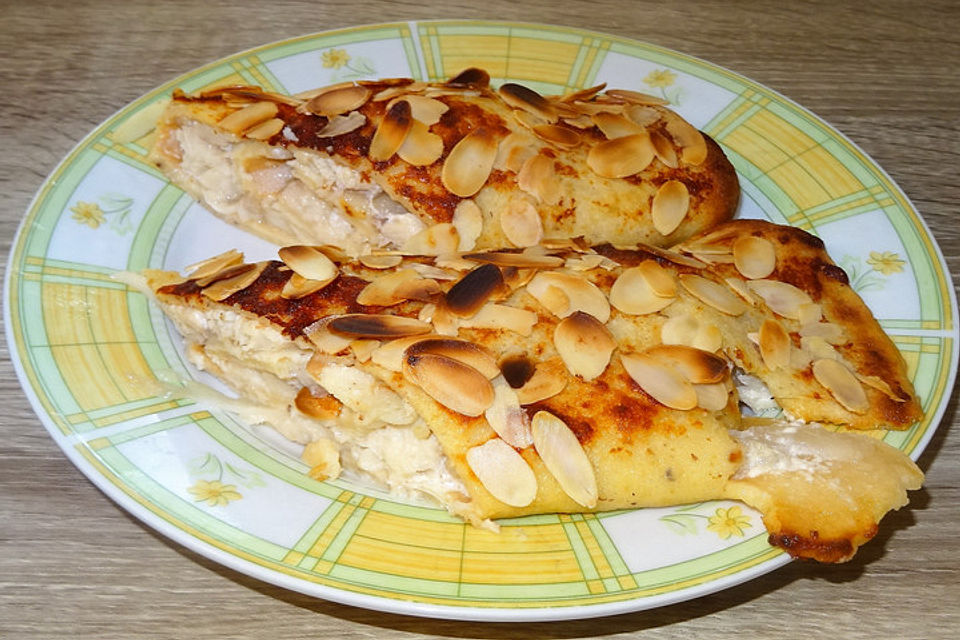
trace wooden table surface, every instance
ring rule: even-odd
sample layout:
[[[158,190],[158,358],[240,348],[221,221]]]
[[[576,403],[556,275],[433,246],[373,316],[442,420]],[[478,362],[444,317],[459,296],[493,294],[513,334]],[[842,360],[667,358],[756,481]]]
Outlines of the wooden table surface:
[[[455,0],[320,2],[126,1],[25,2],[5,0],[0,5],[0,114],[0,246],[4,265],[18,222],[45,176],[82,136],[120,107],[171,77],[239,50],[306,33],[372,22],[453,17],[534,21],[595,29],[676,49],[720,64],[781,92],[827,120],[870,154],[908,194],[931,228],[954,274],[960,274],[960,236],[956,210],[960,201],[960,35],[960,5],[951,0],[800,3],[770,1],[685,3],[485,0],[476,4]],[[927,474],[926,489],[913,494],[911,506],[887,517],[877,538],[847,564],[833,567],[798,562],[746,584],[697,600],[650,611],[595,620],[536,624],[483,624],[419,619],[356,609],[285,591],[222,567],[160,536],[115,506],[67,461],[36,418],[16,381],[5,342],[0,348],[0,638],[249,638],[272,637],[369,638],[453,637],[458,638],[799,638],[814,634],[843,638],[955,638],[960,631],[960,437],[955,398],[920,463]]]

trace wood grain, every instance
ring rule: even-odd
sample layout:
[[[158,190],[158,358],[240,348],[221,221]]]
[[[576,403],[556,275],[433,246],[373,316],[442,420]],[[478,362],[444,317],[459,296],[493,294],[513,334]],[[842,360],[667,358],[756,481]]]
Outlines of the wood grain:
[[[0,247],[5,261],[18,223],[43,178],[85,133],[126,103],[176,75],[239,50],[304,33],[371,22],[452,17],[537,21],[599,30],[676,49],[720,64],[773,88],[825,118],[877,160],[912,199],[937,238],[953,274],[960,273],[960,228],[955,217],[960,195],[960,86],[958,82],[960,5],[948,0],[925,2],[745,2],[663,3],[659,2],[443,1],[270,2],[233,1],[113,2],[90,0],[70,2],[3,2],[0,41],[5,61],[0,70],[0,158]],[[18,385],[5,343],[0,349],[3,440],[0,444],[0,638],[318,637],[323,638],[576,638],[580,637],[709,638],[797,638],[816,635],[846,638],[954,638],[960,628],[960,572],[958,523],[960,451],[956,397],[920,463],[927,474],[926,489],[913,495],[911,506],[886,518],[879,536],[849,564],[833,567],[798,562],[750,583],[693,601],[645,612],[596,620],[527,625],[479,624],[416,619],[356,609],[284,591],[222,567],[158,535],[120,510],[74,469],[44,431]]]

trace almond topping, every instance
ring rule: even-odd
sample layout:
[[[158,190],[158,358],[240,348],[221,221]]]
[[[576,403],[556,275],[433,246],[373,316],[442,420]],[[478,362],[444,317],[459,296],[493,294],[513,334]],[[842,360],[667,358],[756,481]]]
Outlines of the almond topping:
[[[529,310],[503,305],[488,303],[481,308],[477,313],[470,317],[461,319],[460,326],[464,328],[493,329],[508,330],[524,336],[529,336],[538,319],[537,314]]]
[[[413,118],[428,127],[438,122],[443,114],[449,110],[449,107],[444,103],[436,99],[420,95],[407,95],[402,98],[410,104],[411,112]],[[392,105],[388,103],[387,109]]]
[[[661,119],[662,110],[659,110],[651,106],[641,105],[630,105],[623,113],[633,122],[643,127],[648,127]]]
[[[711,352],[683,345],[658,345],[648,349],[645,354],[671,367],[692,383],[699,384],[707,384],[719,382],[728,374],[727,360]]]
[[[701,301],[722,312],[729,315],[738,316],[744,313],[748,307],[739,297],[729,291],[726,287],[706,278],[692,274],[681,274],[679,278],[681,283],[686,290]]]
[[[839,404],[849,411],[859,414],[863,414],[869,409],[870,405],[862,386],[853,373],[845,364],[833,359],[817,359],[812,364],[814,378],[829,391]]]
[[[647,168],[655,155],[655,151],[649,135],[645,132],[641,134],[634,134],[599,143],[593,146],[590,150],[587,157],[587,164],[593,172],[602,177],[611,178],[621,178],[633,175]]]
[[[520,109],[540,117],[549,122],[555,122],[557,118],[556,110],[552,104],[537,92],[524,86],[513,83],[505,83],[499,88],[498,93],[509,106]]]
[[[797,319],[802,327],[805,325],[811,325],[819,322],[822,317],[822,310],[821,306],[815,303],[806,304],[800,305],[797,310]]]
[[[499,268],[495,265],[487,263],[477,267],[465,275],[448,290],[445,295],[445,307],[456,316],[467,317],[474,315],[488,300],[495,293],[502,290],[505,286],[502,274]]]
[[[363,288],[356,297],[356,302],[361,305],[368,306],[391,306],[408,299],[400,290],[404,287],[408,292],[412,283],[426,280],[412,269],[401,269],[377,277]],[[428,280],[436,285],[436,281]]]
[[[416,255],[437,256],[456,252],[460,241],[458,233],[454,225],[450,223],[439,223],[431,226],[419,232],[407,240],[402,247],[403,252],[410,255]]]
[[[480,209],[473,200],[466,199],[460,201],[454,211],[452,222],[459,236],[458,251],[467,251],[473,249],[482,231],[483,225],[483,216]]]
[[[345,116],[341,115],[337,115],[330,118],[325,126],[317,132],[317,137],[322,138],[330,138],[349,133],[363,126],[366,122],[366,117],[361,113],[357,111],[352,111]]]
[[[656,359],[651,356],[643,354],[625,354],[621,353],[620,358],[623,365],[629,375],[643,391],[662,404],[674,409],[689,410],[697,406],[698,401],[696,392],[692,384],[681,375],[673,368]]]
[[[446,85],[464,85],[480,87],[480,88],[489,86],[490,78],[488,72],[483,69],[474,67],[470,67],[465,69],[453,77],[446,81]]]
[[[494,402],[494,389],[489,380],[474,368],[457,360],[436,354],[405,354],[403,360],[403,376],[419,387],[428,395],[442,405],[460,414],[475,417],[481,415]]]
[[[624,269],[610,289],[610,303],[621,312],[633,315],[640,315],[654,313],[666,307],[674,301],[677,293],[675,281],[668,271],[652,260],[646,260],[637,266]]]
[[[235,249],[231,249],[208,259],[187,266],[183,271],[192,279],[197,280],[200,287],[210,283],[203,283],[199,281],[209,277],[214,276],[228,268],[236,266],[243,263],[244,255]]]
[[[285,125],[284,121],[278,118],[271,118],[246,130],[243,135],[249,139],[260,140],[268,140],[281,131]]]
[[[598,499],[598,490],[595,475],[590,461],[573,431],[560,419],[546,411],[538,411],[533,417],[531,426],[534,446],[548,470],[568,496],[583,507],[592,508],[596,506]]]
[[[665,120],[666,130],[673,140],[681,149],[681,157],[684,162],[695,165],[700,165],[705,161],[708,151],[706,141],[702,133],[692,125],[677,114],[671,111],[664,111],[663,116]]]
[[[769,308],[780,316],[798,320],[801,305],[809,304],[813,302],[808,294],[795,286],[780,281],[759,279],[747,281],[747,286],[757,295],[761,297]]]
[[[248,129],[273,118],[278,113],[278,106],[273,102],[266,101],[254,103],[230,114],[219,121],[218,126],[225,130],[236,134],[240,134]]]
[[[322,289],[328,285],[333,279],[322,281],[313,280],[305,278],[294,272],[289,280],[284,285],[281,291],[281,297],[287,299],[299,299]]]
[[[502,376],[497,376],[491,381],[494,389],[494,400],[490,407],[485,410],[484,415],[491,428],[508,444],[514,447],[522,449],[530,446],[533,442],[529,420],[526,412],[522,409],[516,393],[509,385]]]
[[[817,322],[809,324],[802,325],[799,331],[800,337],[820,337],[832,344],[842,344],[847,341],[846,333],[842,326],[832,323],[826,323]]]
[[[765,238],[750,236],[745,236],[737,239],[733,244],[732,250],[734,263],[738,271],[745,277],[751,279],[758,279],[765,278],[773,272],[776,266],[776,253],[774,244]]]
[[[719,411],[725,409],[729,401],[729,391],[724,382],[719,382],[708,384],[694,384],[693,386],[697,396],[697,403],[699,407],[711,411]]]
[[[527,292],[556,316],[563,318],[577,311],[582,311],[591,315],[604,324],[610,318],[610,304],[602,291],[582,276],[563,272],[538,272],[526,287]],[[550,290],[555,289],[563,295],[559,296]]]
[[[334,317],[326,327],[332,332],[346,337],[355,338],[387,339],[429,333],[431,329],[430,325],[413,318],[399,316],[378,314],[348,314]]]
[[[659,233],[665,236],[677,229],[689,210],[689,204],[690,200],[688,188],[684,183],[678,180],[669,180],[660,186],[652,201],[651,210],[652,219],[654,226]]]
[[[519,507],[527,506],[535,499],[537,492],[537,483],[535,475],[524,459],[516,450],[499,438],[494,438],[481,445],[469,449],[466,454],[467,463],[483,485],[494,498],[510,506]]]
[[[897,394],[884,379],[874,376],[861,375],[859,372],[854,372],[856,377],[864,384],[881,392],[895,402],[906,402],[910,400],[909,396]]]
[[[608,96],[626,101],[633,104],[663,106],[669,105],[669,101],[662,98],[635,91],[623,89],[610,89],[605,92]]]
[[[552,124],[543,124],[539,125],[535,125],[532,129],[537,136],[547,142],[563,148],[568,148],[573,147],[579,144],[581,140],[580,134],[569,128],[560,125]]]
[[[759,331],[759,346],[764,363],[768,369],[774,370],[789,367],[790,360],[791,342],[790,336],[781,324],[774,319],[768,318],[762,324]]]
[[[293,245],[279,249],[278,254],[282,261],[296,273],[305,278],[328,283],[337,277],[339,271],[337,266],[332,260],[316,247],[303,245]]]
[[[413,123],[409,102],[404,101],[398,101],[386,112],[371,141],[367,156],[374,162],[380,162],[388,160],[399,150],[411,130]]]
[[[466,364],[476,369],[488,379],[492,379],[500,375],[500,370],[492,352],[483,346],[459,338],[441,337],[431,338],[427,337],[413,342],[405,350],[405,355],[419,355],[427,353],[444,356]]]
[[[612,140],[630,135],[641,134],[645,133],[645,128],[637,124],[621,115],[604,112],[600,112],[591,116],[592,121],[601,131],[608,140]]]
[[[324,92],[314,97],[307,102],[306,109],[311,113],[329,118],[358,109],[364,105],[371,95],[371,91],[365,87],[354,85],[350,85]]]
[[[397,266],[403,261],[401,255],[387,254],[371,254],[358,257],[359,262],[367,268],[380,270],[385,269],[390,269]]]
[[[711,352],[715,352],[722,347],[722,335],[719,329],[715,325],[698,322],[690,313],[672,317],[664,323],[661,329],[661,341],[665,344],[675,344],[684,345]]]
[[[219,275],[224,277],[218,279],[210,285],[202,289],[202,294],[215,301],[221,301],[253,284],[260,276],[269,263],[264,261],[253,264],[241,265]]]
[[[494,264],[503,267],[513,267],[529,269],[548,268],[560,267],[564,264],[563,258],[547,255],[534,255],[510,252],[485,252],[464,255],[463,257],[472,261]]]
[[[498,142],[487,130],[481,127],[472,131],[459,141],[451,150],[443,165],[441,176],[442,183],[451,193],[464,198],[472,196],[482,188],[490,174],[497,155]]]
[[[555,328],[553,338],[554,344],[570,375],[579,376],[586,381],[590,381],[602,374],[608,365],[613,351],[616,346],[616,341],[604,325],[591,315],[578,311],[562,320]]]
[[[543,236],[543,227],[539,214],[533,204],[524,197],[513,197],[505,208],[500,214],[500,226],[508,241],[515,246],[522,247],[530,247],[538,244]]]
[[[602,83],[592,87],[582,89],[566,94],[556,99],[560,102],[569,103],[579,101],[588,101],[592,99],[601,91],[606,88],[606,83]]]
[[[676,169],[679,166],[677,152],[672,142],[663,135],[657,131],[651,131],[650,134],[656,155],[665,166]]]
[[[405,337],[396,339],[381,343],[379,347],[371,353],[371,361],[377,365],[394,372],[401,372],[403,360],[406,349],[418,342],[434,338],[445,338],[445,336],[431,333]]]
[[[401,159],[414,166],[429,166],[439,159],[443,152],[443,141],[441,137],[428,131],[428,126],[414,119],[406,138],[396,152]]]
[[[535,197],[539,202],[555,202],[558,185],[554,167],[554,161],[543,154],[537,154],[529,157],[522,165],[517,175],[517,183],[518,187]]]
[[[534,369],[532,376],[516,389],[517,395],[521,405],[528,405],[543,401],[560,393],[566,386],[569,379],[565,367],[560,358],[554,358],[545,362],[539,363]],[[503,363],[500,368],[504,368]]]
[[[331,316],[321,319],[306,327],[303,331],[304,336],[317,348],[320,353],[328,355],[334,355],[339,353],[348,348],[353,339],[332,333],[329,329],[329,324],[338,316]]]

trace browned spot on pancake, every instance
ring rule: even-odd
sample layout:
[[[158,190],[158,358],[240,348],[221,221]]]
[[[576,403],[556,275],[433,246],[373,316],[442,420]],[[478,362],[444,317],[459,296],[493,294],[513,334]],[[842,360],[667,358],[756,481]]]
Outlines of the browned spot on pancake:
[[[826,277],[841,283],[845,285],[849,285],[849,278],[845,271],[839,266],[831,264],[823,264],[819,267],[821,272]]]
[[[742,461],[743,456],[741,450],[737,450],[729,453],[728,460],[732,463],[736,464]]]
[[[844,561],[854,553],[854,545],[849,538],[821,539],[817,531],[812,531],[807,535],[787,531],[783,531],[778,533],[770,534],[768,538],[769,544],[782,548],[793,557],[809,558],[824,562],[834,563]],[[877,527],[875,523],[865,533],[863,541],[869,540],[877,533]]]

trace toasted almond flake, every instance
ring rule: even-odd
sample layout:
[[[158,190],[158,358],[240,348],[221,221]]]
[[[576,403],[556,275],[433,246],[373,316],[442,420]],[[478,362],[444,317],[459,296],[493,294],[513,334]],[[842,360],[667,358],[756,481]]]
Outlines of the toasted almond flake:
[[[847,336],[842,326],[832,323],[826,323],[817,322],[809,324],[802,325],[799,331],[800,337],[820,337],[832,344],[842,344],[847,341]]]
[[[742,298],[747,303],[752,306],[757,305],[757,299],[751,292],[744,281],[738,278],[729,277],[724,279],[729,288]]]
[[[510,353],[502,358],[498,364],[500,370],[505,380],[512,388],[517,389],[523,386],[533,375],[537,364],[525,353]]]
[[[864,414],[870,407],[869,402],[861,384],[851,370],[843,363],[833,359],[817,359],[812,364],[812,369],[815,379],[830,392],[833,397],[847,410],[859,414]]]
[[[333,279],[322,281],[307,279],[296,273],[293,273],[290,278],[284,285],[281,291],[281,297],[287,299],[299,299],[316,292],[327,286]]]
[[[441,176],[442,183],[451,193],[464,198],[472,196],[482,188],[490,174],[497,155],[497,141],[489,131],[481,126],[465,136],[452,148],[443,165]]]
[[[338,354],[348,348],[353,339],[333,333],[329,329],[329,325],[337,316],[331,316],[321,319],[305,328],[303,332],[304,336],[316,347],[321,354],[332,355]]]
[[[683,345],[656,345],[646,350],[645,354],[669,366],[691,382],[697,384],[706,384],[720,382],[728,373],[728,365],[725,359],[711,352]]]
[[[500,141],[497,156],[494,162],[494,169],[519,172],[526,161],[531,157],[537,154],[537,149],[530,134],[519,131],[513,131]]]
[[[534,126],[532,130],[539,138],[551,144],[565,148],[570,148],[579,144],[581,140],[580,134],[570,128],[556,124],[543,124]]]
[[[693,253],[694,256],[707,264],[734,264],[734,259],[732,254],[705,254]]]
[[[635,123],[631,120],[621,115],[605,112],[600,112],[591,116],[592,123],[598,127],[607,139],[611,140],[625,136],[645,133],[645,128]]]
[[[759,345],[762,358],[767,368],[773,370],[789,367],[791,346],[791,339],[785,328],[779,322],[769,317],[762,324],[759,331]]]
[[[679,160],[676,150],[672,141],[657,131],[651,131],[650,134],[652,143],[654,147],[656,156],[665,166],[676,169],[679,165]]]
[[[413,262],[410,266],[422,276],[434,279],[440,281],[450,281],[459,279],[461,276],[460,271],[465,271],[475,266],[475,263],[460,259],[457,255],[450,258],[443,256],[438,256],[435,260],[435,265],[423,263]]]
[[[526,286],[536,273],[536,270],[528,268],[523,269],[515,267],[503,267],[501,270],[503,274],[505,284],[510,291],[514,291],[522,287]]]
[[[351,351],[358,362],[365,363],[369,361],[373,352],[379,347],[381,341],[366,339],[358,339],[351,342],[350,347]]]
[[[547,120],[540,116],[520,109],[514,109],[511,113],[515,120],[521,125],[532,132],[535,127],[548,124]]]
[[[619,264],[599,254],[586,254],[579,257],[571,257],[566,259],[564,263],[565,268],[577,271],[587,271],[599,268],[602,268],[609,271],[618,268]]]
[[[549,122],[555,122],[557,118],[556,111],[552,103],[547,100],[537,92],[522,85],[511,83],[505,83],[499,88],[498,93],[509,106],[531,113]]]
[[[684,183],[678,180],[670,180],[665,182],[658,188],[651,205],[651,213],[654,226],[659,233],[665,236],[676,230],[688,212],[690,200],[688,188]]]
[[[634,134],[598,143],[591,148],[587,157],[587,164],[593,172],[602,177],[611,178],[621,178],[633,175],[647,168],[655,155],[655,151],[649,135],[645,132],[641,134]]]
[[[443,292],[438,282],[432,279],[422,277],[417,279],[412,279],[398,284],[394,291],[395,295],[405,300],[416,300],[426,302],[430,302],[440,296]]]
[[[579,376],[587,382],[601,375],[609,363],[613,351],[616,346],[616,341],[604,325],[591,315],[578,311],[563,319],[555,328],[553,338],[554,344],[570,375]]]
[[[425,83],[415,83],[412,78],[405,76],[399,77],[385,78],[370,80],[358,80],[356,84],[363,86],[400,86],[409,87],[415,84],[425,85]]]
[[[245,289],[256,281],[269,263],[265,261],[249,265],[243,265],[244,268],[235,275],[217,280],[212,284],[202,289],[202,294],[207,297],[215,301],[221,301],[242,290]]]
[[[672,263],[697,269],[702,269],[707,266],[705,263],[695,258],[691,257],[670,249],[666,249],[652,245],[648,245],[639,243],[637,247],[648,253],[660,257]]]
[[[397,291],[402,285],[423,279],[414,269],[400,269],[377,277],[364,287],[357,295],[356,302],[361,305],[368,306],[391,306],[399,303],[406,299]]]
[[[370,99],[371,102],[382,102],[406,95],[410,93],[408,86],[390,86],[374,94]]]
[[[582,311],[591,315],[604,324],[610,318],[610,305],[604,293],[592,283],[580,275],[561,272],[538,272],[526,287],[527,292],[536,299],[554,315],[563,318],[577,311]],[[556,296],[549,291],[551,287],[561,291],[563,298]],[[563,304],[564,297],[567,302]]]
[[[697,396],[692,384],[681,375],[673,368],[648,355],[635,353],[631,354],[620,353],[620,359],[627,372],[643,391],[659,402],[671,408],[682,410],[689,410],[697,407]]]
[[[268,140],[275,135],[279,134],[285,125],[284,121],[278,118],[273,118],[252,127],[244,132],[244,136],[250,139],[259,140]]]
[[[244,259],[244,254],[235,249],[231,249],[227,251],[210,258],[204,260],[187,266],[183,271],[192,279],[199,280],[216,274],[224,270],[238,265],[242,263]]]
[[[439,256],[457,251],[459,244],[459,236],[454,225],[450,223],[439,223],[426,228],[408,239],[402,247],[402,252],[411,255]]]
[[[305,106],[306,110],[313,114],[329,118],[358,109],[364,105],[370,97],[372,91],[364,86],[350,85],[341,87],[326,91],[310,99]]]
[[[492,379],[500,375],[500,369],[492,352],[485,347],[463,339],[448,337],[427,337],[410,343],[404,353],[408,355],[419,355],[427,353],[448,357],[473,367],[487,378]]]
[[[876,376],[868,375],[863,375],[858,372],[853,372],[859,381],[868,386],[881,392],[895,402],[906,402],[910,400],[909,396],[899,394],[895,392],[885,380]]]
[[[737,296],[724,286],[700,276],[692,274],[680,274],[679,279],[683,287],[696,298],[716,309],[728,315],[739,316],[747,310],[746,304]]]
[[[494,391],[494,399],[492,405],[485,410],[484,415],[488,423],[501,439],[511,446],[521,449],[525,448],[533,444],[533,439],[530,429],[530,423],[526,412],[522,409],[516,393],[502,376],[498,375],[491,381]]]
[[[596,506],[598,499],[598,490],[594,471],[589,459],[573,431],[561,420],[547,411],[538,411],[533,417],[531,425],[533,444],[548,470],[568,496],[583,507],[592,508]]]
[[[454,314],[461,317],[469,317],[475,314],[494,294],[505,286],[501,270],[494,264],[484,264],[475,268],[466,274],[447,291],[444,297],[445,307]]]
[[[273,118],[277,115],[278,109],[275,103],[267,101],[252,104],[228,115],[219,121],[218,126],[225,130],[236,134],[240,134],[248,129]]]
[[[631,121],[643,127],[648,127],[661,119],[662,111],[650,106],[640,105],[629,105],[623,112]]]
[[[729,401],[729,391],[723,382],[707,384],[694,384],[693,387],[697,396],[697,405],[701,408],[711,411],[719,411],[725,409]]]
[[[532,255],[506,251],[504,252],[487,252],[468,254],[463,256],[466,260],[494,264],[503,267],[512,267],[533,269],[561,267],[564,262],[563,258],[547,255]]]
[[[563,391],[567,384],[569,379],[565,366],[560,358],[554,358],[535,365],[532,376],[520,387],[516,388],[518,399],[523,406],[537,403],[552,397]]]
[[[374,254],[359,256],[359,262],[366,267],[379,270],[386,269],[390,269],[399,265],[402,261],[402,256],[398,255]]]
[[[592,99],[600,92],[607,87],[605,82],[591,87],[577,90],[563,95],[556,98],[559,102],[567,103],[579,101],[588,101]]]
[[[757,295],[762,298],[768,307],[777,314],[792,319],[798,319],[799,309],[801,305],[809,304],[813,302],[809,295],[801,289],[787,283],[775,280],[758,279],[748,281],[747,286]]]
[[[499,329],[511,331],[524,336],[529,336],[538,319],[537,314],[531,311],[514,307],[492,303],[488,303],[472,316],[460,320],[460,326],[464,328],[491,329]]]
[[[405,378],[422,389],[425,393],[442,405],[455,412],[474,417],[481,415],[494,402],[494,389],[489,380],[474,368],[457,360],[436,354],[413,354],[405,353],[403,360],[403,374]]]
[[[605,92],[608,96],[623,100],[630,103],[642,105],[649,105],[662,106],[669,105],[669,101],[663,98],[635,91],[623,89],[610,89]]]
[[[452,223],[458,234],[459,240],[457,251],[468,251],[474,248],[477,239],[481,234],[483,226],[483,216],[480,209],[473,200],[466,199],[460,201],[454,211]]]
[[[379,344],[378,348],[373,351],[371,355],[371,362],[377,365],[394,372],[401,372],[404,354],[407,348],[418,342],[435,338],[446,338],[438,334],[429,333],[418,335],[405,337],[387,341]]]
[[[664,111],[663,115],[667,132],[673,139],[676,145],[681,148],[681,159],[688,164],[699,165],[705,161],[708,150],[705,138],[702,133],[677,114],[671,111]]]
[[[368,157],[375,162],[380,162],[388,160],[399,150],[409,133],[414,122],[411,115],[409,102],[403,101],[397,101],[391,108],[387,110],[384,116],[372,138],[368,152]]]
[[[414,120],[406,137],[397,151],[397,155],[406,162],[415,166],[428,166],[437,161],[443,153],[443,141],[441,137],[428,131],[427,125]]]
[[[820,305],[811,302],[807,304],[801,304],[797,309],[797,319],[802,327],[805,325],[811,325],[819,322],[822,317],[822,309]]]
[[[469,449],[466,454],[467,463],[481,483],[494,498],[508,505],[516,507],[525,507],[535,500],[537,492],[537,483],[535,475],[524,459],[515,449],[499,438],[494,438],[481,445]]]
[[[834,359],[838,360],[842,358],[839,353],[831,344],[821,337],[817,336],[803,336],[800,341],[801,351],[808,355],[813,359]]]
[[[302,387],[295,397],[294,405],[301,412],[313,418],[324,420],[334,420],[340,415],[342,408],[342,404],[337,399],[330,395],[322,396],[314,396],[307,387]],[[306,450],[303,457],[306,461]],[[318,464],[315,461],[311,464]]]
[[[359,313],[341,315],[332,319],[327,326],[330,331],[345,337],[354,338],[389,339],[412,335],[425,334],[431,331],[430,325],[413,318],[399,316],[379,314],[365,314]]]
[[[282,261],[296,273],[305,278],[323,282],[330,282],[337,276],[339,271],[337,265],[319,249],[313,246],[299,245],[293,245],[279,249],[278,254]]]
[[[561,120],[563,123],[581,130],[588,129],[594,126],[593,120],[587,115],[581,115],[576,117],[566,117]]]
[[[462,85],[473,86],[481,88],[489,86],[490,78],[488,72],[483,69],[475,67],[468,67],[445,82],[448,85]]]
[[[366,122],[366,116],[357,111],[353,111],[345,115],[337,115],[330,118],[325,126],[316,133],[318,138],[327,138],[339,136],[356,130],[363,126]]]
[[[539,243],[543,236],[543,228],[541,220],[536,208],[526,197],[513,197],[501,212],[499,218],[501,229],[509,242],[515,246],[522,247],[530,247]]]
[[[610,304],[623,313],[634,315],[643,315],[660,311],[675,300],[677,291],[675,283],[669,272],[652,260],[647,260],[637,266],[624,269],[610,289]]]
[[[540,202],[550,203],[555,202],[558,189],[558,183],[553,160],[542,154],[536,154],[529,157],[522,165],[517,176],[517,183],[518,187],[533,196]]]
[[[439,122],[441,116],[449,110],[449,107],[444,103],[434,98],[413,94],[415,95],[407,95],[400,99],[407,101],[410,105],[412,117],[417,121],[428,127]],[[388,103],[387,110],[392,105]]]
[[[661,328],[661,341],[665,344],[675,344],[684,345],[711,352],[715,352],[722,347],[722,332],[714,325],[700,322],[689,313],[672,317],[665,322]]]
[[[738,271],[745,277],[751,279],[760,279],[765,278],[773,272],[776,266],[776,249],[772,242],[764,238],[752,236],[743,236],[734,241],[732,248],[734,263]]]

